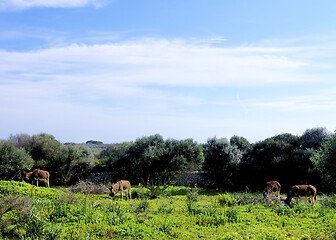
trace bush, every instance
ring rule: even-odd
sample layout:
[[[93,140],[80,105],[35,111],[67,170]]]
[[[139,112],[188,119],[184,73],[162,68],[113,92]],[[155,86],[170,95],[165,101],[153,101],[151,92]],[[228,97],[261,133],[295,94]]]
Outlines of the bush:
[[[102,184],[95,184],[89,181],[80,181],[75,185],[70,187],[69,190],[69,191],[73,193],[77,193],[79,192],[87,195],[98,194],[107,194],[109,193],[109,189]]]

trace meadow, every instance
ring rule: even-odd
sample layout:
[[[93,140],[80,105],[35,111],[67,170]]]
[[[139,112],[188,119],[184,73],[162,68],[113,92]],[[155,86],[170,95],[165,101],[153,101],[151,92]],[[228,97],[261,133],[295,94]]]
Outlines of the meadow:
[[[115,202],[109,198],[108,193],[94,192],[95,186],[91,184],[86,184],[86,190],[72,191],[76,188],[49,188],[41,187],[37,188],[25,182],[5,181],[0,181],[0,238],[5,239],[336,239],[336,196],[318,196],[318,200],[315,206],[299,202],[295,204],[291,208],[276,200],[268,201],[262,200],[262,193],[227,193],[190,187],[171,186],[167,188],[157,188],[147,189],[140,186],[132,186],[133,198],[129,203],[125,198],[121,200],[119,194]],[[160,196],[155,197],[154,191],[160,192]]]

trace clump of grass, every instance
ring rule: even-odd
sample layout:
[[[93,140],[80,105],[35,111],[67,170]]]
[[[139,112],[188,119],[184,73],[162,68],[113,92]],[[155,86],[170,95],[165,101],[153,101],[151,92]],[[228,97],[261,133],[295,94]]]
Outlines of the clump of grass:
[[[138,204],[134,203],[131,204],[132,210],[133,215],[136,217],[139,223],[143,223],[145,220],[149,218],[148,213],[150,212],[149,209],[149,200],[147,199],[142,199]]]
[[[157,226],[158,230],[159,230],[169,236],[173,238],[175,238],[177,237],[174,232],[174,223],[171,219],[167,218],[165,218],[157,223],[156,222]]]
[[[278,215],[281,216],[279,215],[284,215],[288,216],[293,214],[294,211],[288,206],[287,205],[279,204],[281,205],[276,205],[273,211]]]
[[[237,200],[233,197],[226,193],[224,194],[220,194],[217,199],[218,199],[219,204],[222,206],[231,206],[235,204],[236,204]]]
[[[126,212],[125,208],[123,208],[117,203],[115,204],[111,203],[106,207],[103,209],[106,211],[106,215],[105,213],[104,216],[109,225],[114,225],[122,223],[126,220]]]
[[[174,208],[173,204],[173,200],[170,200],[169,203],[164,203],[161,205],[159,207],[157,211],[159,213],[164,213],[169,214],[173,212],[175,208]]]
[[[30,214],[28,214],[25,220],[26,228],[26,232],[24,236],[26,238],[36,239],[44,236],[44,234],[46,227],[46,221],[44,221],[40,215],[41,214],[36,213],[32,210]]]
[[[214,203],[203,208],[203,210],[202,214],[198,214],[196,217],[196,224],[202,226],[217,226],[224,225],[227,220],[227,218],[223,209],[219,209]]]
[[[238,222],[239,218],[239,211],[235,209],[231,208],[228,208],[225,213],[227,217],[227,221],[233,223]]]

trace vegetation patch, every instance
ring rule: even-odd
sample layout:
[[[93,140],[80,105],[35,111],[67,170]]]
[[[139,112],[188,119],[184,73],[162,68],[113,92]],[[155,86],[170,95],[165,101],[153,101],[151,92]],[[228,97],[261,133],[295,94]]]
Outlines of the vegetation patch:
[[[118,198],[114,201],[106,195],[96,194],[72,193],[66,188],[52,189],[41,187],[37,189],[37,194],[31,192],[32,185],[23,182],[7,181],[0,181],[0,192],[2,196],[0,200],[0,238],[5,239],[163,239],[193,239],[198,238],[219,239],[336,239],[336,211],[334,203],[335,196],[321,195],[314,207],[301,202],[292,204],[292,208],[281,203],[263,203],[261,193],[228,193],[209,191],[200,188],[178,187],[170,186],[164,191],[169,191],[169,196],[159,197],[152,199],[145,197],[133,199],[129,202]],[[144,191],[141,186],[133,186],[138,193]]]

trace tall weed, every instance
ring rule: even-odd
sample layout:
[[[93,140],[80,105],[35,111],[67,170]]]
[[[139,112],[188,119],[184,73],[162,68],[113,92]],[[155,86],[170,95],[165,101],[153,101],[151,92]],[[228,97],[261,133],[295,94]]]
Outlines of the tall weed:
[[[199,214],[203,212],[202,210],[197,203],[198,199],[199,199],[198,190],[196,186],[194,188],[190,189],[188,189],[186,197],[186,208],[187,212],[194,214]]]

